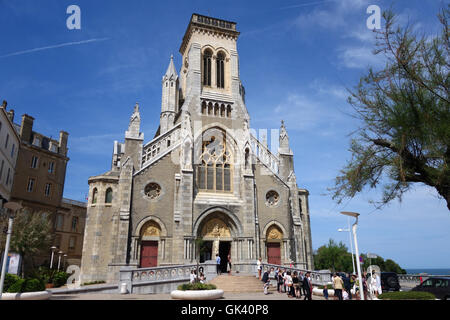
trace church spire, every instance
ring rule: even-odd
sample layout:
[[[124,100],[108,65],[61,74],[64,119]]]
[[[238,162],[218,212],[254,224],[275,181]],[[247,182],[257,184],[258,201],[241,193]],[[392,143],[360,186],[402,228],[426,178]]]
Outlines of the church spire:
[[[164,76],[163,77],[163,81],[168,80],[174,80],[178,79],[178,74],[177,74],[173,59],[173,55],[172,53],[170,60],[169,65]]]
[[[178,76],[174,63],[173,59],[173,55],[171,55],[170,62],[166,72],[162,79],[162,99],[160,121],[160,134],[165,133],[173,127],[175,117],[178,112],[179,87],[179,83]]]
[[[130,119],[129,125],[128,129],[125,134],[125,138],[130,139],[143,139],[143,133],[140,132],[140,118],[139,105],[137,102],[134,107],[134,111]]]
[[[284,120],[281,120],[281,125],[279,139],[279,153],[282,154],[292,154],[292,152],[289,145],[289,139],[286,128],[284,122]]]

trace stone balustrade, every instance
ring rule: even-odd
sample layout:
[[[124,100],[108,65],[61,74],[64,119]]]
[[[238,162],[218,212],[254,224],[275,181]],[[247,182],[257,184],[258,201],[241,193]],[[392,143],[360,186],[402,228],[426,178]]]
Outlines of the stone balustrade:
[[[273,173],[278,174],[279,172],[279,161],[278,157],[271,152],[268,148],[267,146],[260,142],[257,138],[252,135],[251,136],[251,146],[253,153],[257,156],[259,160],[267,166]]]
[[[179,141],[179,137],[180,133],[181,123],[179,123],[169,130],[163,134],[157,137],[149,142],[143,147],[142,160],[142,167],[146,167],[157,159],[168,151],[172,149],[176,146]]]
[[[178,285],[189,282],[191,271],[196,270],[197,266],[196,264],[191,264],[187,265],[175,265],[145,268],[131,268],[125,267],[120,270],[119,285],[119,291],[122,283],[126,283],[128,293],[137,293],[141,294],[154,293],[168,293],[176,289]],[[216,276],[216,267],[215,263],[203,263],[199,265],[200,272],[203,272],[208,282]]]

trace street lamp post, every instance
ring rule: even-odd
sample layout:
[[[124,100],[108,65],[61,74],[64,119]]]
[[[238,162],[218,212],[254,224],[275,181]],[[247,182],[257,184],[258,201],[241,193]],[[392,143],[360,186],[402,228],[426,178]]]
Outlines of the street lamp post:
[[[359,282],[359,289],[361,296],[361,300],[364,300],[364,293],[363,286],[361,269],[359,252],[358,248],[357,239],[356,233],[359,213],[351,212],[341,212],[341,214],[354,217],[356,220],[354,224],[352,225],[352,229],[354,240],[355,246],[355,250],[357,265],[358,276]]]
[[[340,232],[348,232],[349,234],[349,238],[351,250],[352,260],[353,274],[355,274],[355,268],[354,255],[352,242],[351,235],[351,229],[349,228],[347,229],[343,229],[341,228],[337,230]]]
[[[53,263],[54,253],[57,248],[56,246],[52,246],[51,248],[52,252],[51,256],[50,269],[52,269]]]
[[[5,247],[3,260],[1,273],[0,280],[0,299],[1,301],[3,290],[4,285],[4,281],[6,274],[6,266],[8,258],[8,254],[10,243],[12,231],[12,228],[14,216],[18,210],[22,208],[22,207],[19,203],[13,202],[7,202],[3,207],[9,211],[8,227]]]
[[[63,257],[63,270],[65,270],[65,268],[67,260],[67,254],[64,254]]]
[[[61,251],[59,251],[58,254],[59,254],[58,263],[58,270],[60,270],[61,255],[64,253]]]

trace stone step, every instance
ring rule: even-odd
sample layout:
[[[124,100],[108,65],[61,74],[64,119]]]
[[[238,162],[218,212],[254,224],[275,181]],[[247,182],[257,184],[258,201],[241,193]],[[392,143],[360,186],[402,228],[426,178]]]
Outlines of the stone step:
[[[263,292],[263,283],[259,279],[254,276],[248,276],[220,275],[208,282],[215,285],[216,285],[218,289],[222,289],[225,292]]]

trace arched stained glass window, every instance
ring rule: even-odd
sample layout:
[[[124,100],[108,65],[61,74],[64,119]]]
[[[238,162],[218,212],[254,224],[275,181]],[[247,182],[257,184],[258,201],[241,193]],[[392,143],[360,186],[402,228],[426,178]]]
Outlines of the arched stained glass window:
[[[219,141],[215,136],[211,136],[208,140],[203,141],[200,163],[197,167],[197,183],[199,190],[203,191],[222,192],[230,192],[232,189],[232,155],[230,151],[227,147],[225,139],[223,141]]]

